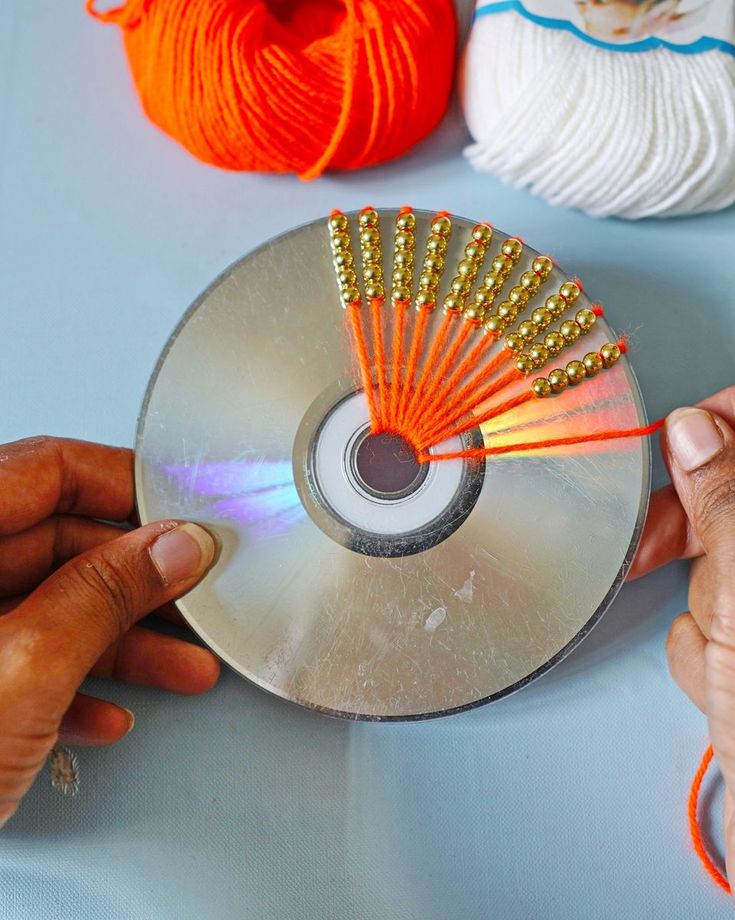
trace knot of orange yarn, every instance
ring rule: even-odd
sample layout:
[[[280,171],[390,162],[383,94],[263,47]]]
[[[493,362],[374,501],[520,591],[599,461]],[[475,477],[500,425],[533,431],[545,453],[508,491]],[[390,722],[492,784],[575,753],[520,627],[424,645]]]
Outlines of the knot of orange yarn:
[[[292,172],[310,180],[328,168],[355,169],[391,159],[406,151],[435,127],[446,109],[452,83],[456,34],[453,0],[329,0],[131,0],[111,10],[97,11],[97,0],[86,0],[87,11],[98,19],[121,27],[130,67],[144,110],[152,121],[202,161],[230,170]]]

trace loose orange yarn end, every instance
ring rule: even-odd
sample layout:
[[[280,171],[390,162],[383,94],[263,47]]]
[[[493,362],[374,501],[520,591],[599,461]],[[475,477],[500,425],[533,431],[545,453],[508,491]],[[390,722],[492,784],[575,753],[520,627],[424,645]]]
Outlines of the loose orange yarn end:
[[[307,0],[299,4],[253,0],[130,0],[106,11],[97,11],[97,0],[85,0],[87,12],[97,20],[121,27],[130,70],[143,108],[149,119],[201,161],[229,170],[293,172],[308,180],[328,169],[358,169],[398,157],[432,131],[441,120],[450,98],[455,60],[456,22],[453,0],[432,0],[430,17],[420,0]]]
[[[524,452],[598,441],[603,441],[635,437],[643,437],[653,434],[663,427],[666,419],[660,419],[650,425],[636,428],[598,432],[575,436],[529,442],[522,442],[486,448],[475,448],[462,451],[439,454],[433,454],[423,451],[419,454],[418,459],[420,463],[441,460],[468,459],[481,459],[486,457],[515,452]]]
[[[694,848],[705,870],[712,880],[728,894],[732,894],[731,886],[724,875],[714,863],[707,850],[699,821],[698,808],[702,782],[713,759],[714,753],[711,744],[705,752],[692,782],[688,802],[688,815],[690,834]]]

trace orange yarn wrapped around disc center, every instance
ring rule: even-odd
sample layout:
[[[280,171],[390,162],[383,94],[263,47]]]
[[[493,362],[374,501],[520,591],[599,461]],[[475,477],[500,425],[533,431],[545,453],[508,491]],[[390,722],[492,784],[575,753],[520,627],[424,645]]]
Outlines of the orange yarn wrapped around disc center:
[[[134,81],[147,116],[200,160],[229,170],[295,172],[305,179],[314,178],[328,168],[355,169],[397,157],[435,128],[445,111],[451,89],[455,55],[456,25],[452,0],[302,0],[133,0],[105,12],[96,10],[97,0],[86,0],[87,9],[95,18],[120,25]]]

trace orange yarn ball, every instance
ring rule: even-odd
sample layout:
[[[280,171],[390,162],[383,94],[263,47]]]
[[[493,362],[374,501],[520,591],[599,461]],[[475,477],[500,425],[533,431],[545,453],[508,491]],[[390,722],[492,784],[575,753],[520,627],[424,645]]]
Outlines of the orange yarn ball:
[[[95,9],[96,0],[86,0],[87,11],[100,21],[116,23],[122,30],[132,75],[147,116],[200,160],[230,170],[294,172],[309,180],[328,168],[351,169],[372,165],[399,156],[437,126],[448,104],[455,58],[456,26],[453,0],[173,0],[128,0],[121,6],[102,13]]]

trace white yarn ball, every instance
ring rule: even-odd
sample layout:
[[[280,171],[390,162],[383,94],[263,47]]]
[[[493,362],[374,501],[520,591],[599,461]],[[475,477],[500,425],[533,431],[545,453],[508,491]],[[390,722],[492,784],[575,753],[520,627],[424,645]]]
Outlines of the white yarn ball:
[[[467,124],[476,142],[464,152],[476,169],[491,172],[516,187],[527,187],[553,204],[581,209],[592,215],[633,218],[687,214],[720,209],[735,202],[735,57],[719,51],[683,55],[662,48],[642,53],[614,52],[597,48],[565,32],[542,27],[513,12],[484,16],[475,22],[465,51],[461,95]]]

